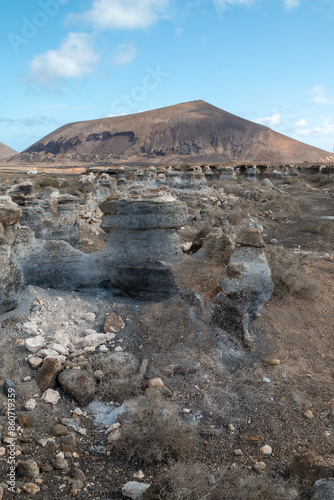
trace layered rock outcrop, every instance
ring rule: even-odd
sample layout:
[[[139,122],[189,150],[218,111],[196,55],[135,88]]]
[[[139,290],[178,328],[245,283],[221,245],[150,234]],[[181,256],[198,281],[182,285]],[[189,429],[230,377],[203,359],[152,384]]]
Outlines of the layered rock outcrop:
[[[57,189],[46,189],[41,199],[39,199],[31,193],[25,194],[22,190],[9,193],[14,201],[22,208],[22,214],[21,225],[30,227],[34,232],[36,238],[44,240],[62,240],[74,245],[78,242],[80,232],[78,219],[79,215],[79,198],[68,194],[60,194]]]
[[[170,265],[184,258],[176,232],[187,220],[187,206],[173,197],[169,188],[161,187],[143,191],[137,188],[130,189],[127,193],[113,195],[100,205],[100,209],[104,214],[101,226],[110,236],[107,242],[108,252],[112,259],[114,272],[111,281],[130,295],[139,296],[143,298],[158,299],[170,297],[177,292],[177,285]]]
[[[12,255],[12,247],[16,239],[18,228],[18,223],[22,215],[22,212],[18,205],[12,202],[11,198],[2,196],[0,199],[0,315],[17,307],[17,295],[21,286],[21,274],[20,270],[13,260]]]
[[[265,246],[260,230],[250,227],[241,233],[236,241],[237,247],[234,252],[220,282],[222,290],[215,298],[212,305],[212,318],[214,323],[229,333],[237,337],[245,347],[252,346],[252,338],[250,326],[253,321],[260,316],[264,304],[272,295],[274,288],[270,269],[268,265],[264,251]]]
[[[19,226],[18,222],[22,216],[22,209],[7,197],[3,198],[0,212],[1,228],[1,249],[2,275],[0,297],[2,312],[16,306],[15,297],[21,285],[26,286],[30,284],[67,290],[72,290],[84,287],[95,287],[107,282],[121,289],[129,295],[145,299],[160,300],[168,298],[177,293],[178,289],[171,265],[182,259],[183,255],[176,230],[187,221],[187,206],[173,197],[169,188],[163,187],[145,190],[131,189],[125,193],[117,192],[100,205],[104,214],[102,227],[109,235],[106,245],[102,250],[88,255],[74,248],[65,241],[37,239],[34,231],[28,226]],[[56,196],[57,204],[60,198]]]

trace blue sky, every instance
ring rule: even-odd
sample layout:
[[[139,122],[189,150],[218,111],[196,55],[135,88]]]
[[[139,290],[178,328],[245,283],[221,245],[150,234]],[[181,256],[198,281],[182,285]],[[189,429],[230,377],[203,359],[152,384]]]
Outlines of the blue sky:
[[[192,100],[201,99],[232,113],[268,126],[277,131],[307,143],[332,151],[334,142],[334,0],[68,0],[2,0],[0,17],[2,74],[0,82],[0,141],[17,150],[21,151],[61,125],[71,122],[139,112]]]

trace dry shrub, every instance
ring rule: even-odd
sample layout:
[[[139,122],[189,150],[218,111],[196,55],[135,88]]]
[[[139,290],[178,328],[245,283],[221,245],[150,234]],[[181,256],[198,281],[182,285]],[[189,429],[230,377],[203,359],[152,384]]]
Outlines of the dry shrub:
[[[283,220],[289,218],[300,218],[302,214],[298,200],[294,199],[291,195],[287,195],[273,190],[266,193],[266,199],[262,201],[261,208],[265,211],[271,210],[274,216],[279,220]]]
[[[308,267],[305,255],[294,253],[280,246],[266,247],[266,255],[271,272],[275,287],[273,295],[282,298],[288,296],[295,296],[300,298],[309,299],[316,298],[320,292],[320,284],[311,277]]]
[[[319,224],[315,222],[309,222],[303,227],[303,231],[306,232],[314,234],[329,235],[331,236],[334,235],[334,223],[330,221],[327,221],[320,224]]]
[[[226,212],[226,216],[228,217],[229,221],[232,225],[238,225],[247,218],[252,205],[250,201],[245,199],[239,199],[235,204],[230,210]]]
[[[333,183],[334,179],[333,175],[323,173],[319,173],[317,174],[311,174],[309,177],[309,181],[316,185],[318,187],[322,187]]]
[[[50,187],[59,188],[60,186],[60,184],[57,178],[48,176],[45,177],[39,181],[39,186],[42,188]]]
[[[293,500],[297,498],[298,494],[296,490],[286,486],[268,476],[257,475],[238,468],[221,470],[210,476],[207,467],[201,464],[196,463],[190,464],[176,463],[163,472],[156,482],[149,488],[144,496],[145,500],[264,500]]]
[[[135,361],[127,363],[123,363],[113,356],[97,355],[91,359],[92,367],[94,371],[100,370],[103,372],[103,376],[98,385],[97,396],[101,401],[114,401],[119,403],[123,403],[127,399],[134,397],[142,393],[142,385],[143,381],[141,376],[138,372],[139,365]]]
[[[176,409],[169,401],[165,400],[157,390],[147,391],[147,403],[143,406],[139,408],[134,418],[126,421],[121,428],[121,436],[117,442],[117,447],[131,459],[134,459],[147,464],[155,464],[164,462],[180,460],[185,461],[193,458],[196,454],[196,447],[198,440],[196,429],[188,424],[180,418]]]

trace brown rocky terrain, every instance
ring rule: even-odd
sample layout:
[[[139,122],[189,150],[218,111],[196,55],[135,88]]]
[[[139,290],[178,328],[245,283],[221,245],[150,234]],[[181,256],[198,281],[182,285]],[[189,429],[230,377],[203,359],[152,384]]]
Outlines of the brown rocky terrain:
[[[17,153],[18,152],[2,143],[0,143],[0,160],[13,156],[17,154]]]
[[[322,150],[297,141],[273,131],[267,127],[254,123],[222,110],[203,101],[193,101],[147,112],[131,115],[73,123],[62,126],[10,160],[10,165],[40,163],[74,165],[82,162],[88,164],[119,164],[123,163],[142,164],[149,162],[154,165],[179,164],[200,164],[241,162],[252,163],[323,163],[334,162],[334,155]]]
[[[8,421],[8,389],[17,391],[14,411],[18,424],[15,429],[15,487],[22,498],[86,499],[243,500],[329,500],[333,498],[334,452],[333,330],[334,266],[334,190],[333,173],[303,171],[290,167],[280,169],[200,168],[149,168],[117,168],[91,172],[81,176],[3,175],[0,180],[0,309],[0,498],[12,498],[7,486],[12,437]],[[327,489],[326,497],[314,490],[315,481],[328,478],[317,487]]]

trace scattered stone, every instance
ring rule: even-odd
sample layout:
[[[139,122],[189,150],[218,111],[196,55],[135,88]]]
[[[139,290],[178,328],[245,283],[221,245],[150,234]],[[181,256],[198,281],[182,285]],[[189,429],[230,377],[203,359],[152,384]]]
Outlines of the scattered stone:
[[[273,366],[279,366],[280,364],[280,360],[276,359],[268,359],[268,363]]]
[[[86,481],[86,477],[80,468],[74,466],[71,471],[71,474],[74,479],[79,480],[83,482]]]
[[[3,388],[4,388],[4,392],[7,397],[13,398],[13,395],[16,399],[17,397],[17,389],[14,383],[14,382],[9,379],[7,380],[5,380]]]
[[[54,469],[59,470],[64,470],[69,468],[69,464],[67,460],[64,458],[63,454],[58,454],[60,455],[57,455],[56,459],[53,464]]]
[[[85,485],[83,484],[85,483],[80,480],[74,480],[72,483],[72,490],[70,491],[77,491],[81,490]]]
[[[242,456],[243,454],[242,450],[240,449],[235,449],[234,452],[235,455],[238,456]]]
[[[32,322],[25,322],[22,326],[21,328],[23,332],[29,335],[38,335],[39,330],[38,326],[36,322],[30,321]]]
[[[234,425],[233,424],[229,424],[228,426],[228,430],[231,432],[235,432],[235,430],[236,430]]]
[[[133,474],[133,477],[137,479],[144,479],[145,477],[145,475],[142,470],[137,471],[139,472]]]
[[[61,436],[65,436],[68,432],[68,430],[66,426],[61,424],[56,424],[52,429],[52,434],[57,437]]]
[[[145,492],[148,490],[151,485],[150,484],[146,484],[133,481],[126,483],[124,487],[122,489],[122,493],[124,497],[130,498],[134,500],[141,500],[143,497]]]
[[[61,422],[62,422],[63,426],[64,424],[65,426],[73,429],[76,430],[80,427],[80,420],[75,418],[71,419],[67,418],[62,418]]]
[[[32,478],[37,478],[39,474],[39,468],[37,464],[34,460],[30,459],[29,460],[23,461],[19,461],[17,466],[18,474],[23,477]]]
[[[82,370],[78,371],[73,369],[65,370],[58,375],[58,380],[61,386],[65,392],[79,404],[82,406],[86,406],[94,399],[96,387],[95,381],[93,376],[86,371]]]
[[[313,412],[311,410],[307,410],[304,414],[304,416],[308,419],[313,419],[314,417]]]
[[[28,428],[32,426],[33,424],[33,420],[31,416],[27,414],[22,414],[18,416],[18,424],[23,428]]]
[[[120,439],[121,435],[121,430],[118,428],[109,433],[108,437],[107,438],[107,442],[110,444],[114,444],[116,441]]]
[[[264,383],[270,383],[270,379],[265,377],[262,379],[263,384]]]
[[[106,345],[102,345],[99,347],[99,351],[102,353],[107,353],[109,350],[107,346]]]
[[[96,332],[86,336],[81,342],[83,348],[92,347],[96,348],[97,347],[102,344],[104,344],[107,340],[106,334],[100,334]]]
[[[256,462],[254,466],[254,469],[260,472],[265,470],[266,468],[266,464],[263,462]]]
[[[272,453],[272,448],[268,445],[264,445],[260,450],[263,454],[267,455],[271,455]]]
[[[30,382],[32,380],[31,377],[32,376],[26,376],[28,377],[24,377],[22,380],[22,382],[27,383],[25,382]]]
[[[57,404],[61,397],[58,391],[52,389],[48,389],[43,393],[42,398],[46,403],[49,403],[54,405]]]
[[[123,352],[124,351],[123,347],[119,346],[118,345],[115,349],[115,352]]]
[[[50,343],[49,343],[47,347],[49,348],[47,349],[51,349],[57,352],[62,355],[67,356],[69,356],[69,350],[65,347],[61,345],[54,342]]]
[[[41,335],[40,335],[26,339],[25,344],[27,349],[31,352],[35,353],[41,350],[46,344],[45,338]]]
[[[33,411],[37,404],[37,401],[35,399],[31,399],[27,401],[26,401],[24,405],[24,408],[28,411]]]
[[[39,491],[40,493],[40,489],[38,485],[33,483],[27,483],[22,486],[22,490],[29,494],[29,495],[36,495]],[[18,491],[19,490],[16,490],[16,494]]]
[[[6,453],[6,449],[4,447],[0,447],[0,457],[4,456]]]
[[[148,380],[147,385],[148,388],[160,388],[165,387],[163,381],[159,378],[156,378]]]
[[[69,433],[65,435],[64,435],[61,440],[61,448],[63,452],[73,452],[75,448],[77,443],[75,434],[73,433]]]
[[[36,370],[37,369],[41,366],[43,362],[43,358],[37,357],[32,357],[28,359],[28,363],[32,369]]]
[[[82,315],[82,319],[87,322],[92,323],[96,320],[96,315],[94,313],[90,312],[89,313],[85,313]]]
[[[278,245],[279,243],[280,242],[276,239],[274,238],[270,240],[270,243],[273,245]]]
[[[334,478],[327,478],[325,479],[321,479],[317,481],[314,485],[311,493],[312,495],[310,499],[311,500],[333,500],[334,498]]]
[[[54,357],[50,357],[45,359],[42,365],[37,374],[36,381],[41,391],[44,392],[48,389],[54,386],[56,380],[59,373],[63,370],[63,366],[59,359]]]
[[[105,320],[103,327],[104,332],[107,333],[117,333],[124,329],[125,325],[121,317],[121,316],[114,314],[110,314]]]

